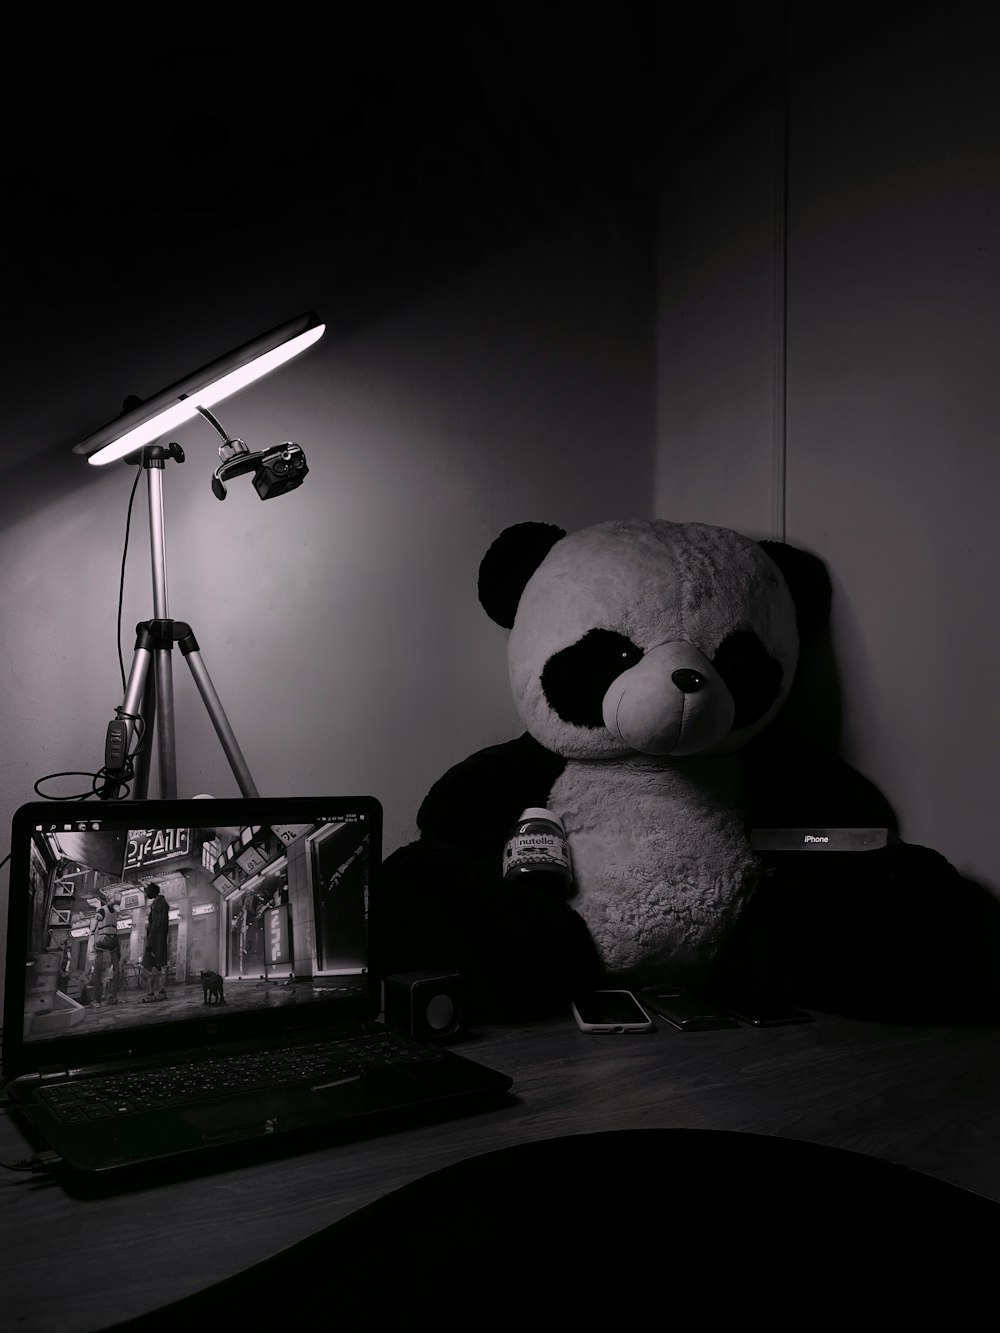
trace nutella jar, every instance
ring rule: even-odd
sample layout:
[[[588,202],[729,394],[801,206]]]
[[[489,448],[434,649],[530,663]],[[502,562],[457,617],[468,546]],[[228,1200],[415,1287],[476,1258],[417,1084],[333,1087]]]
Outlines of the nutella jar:
[[[546,883],[559,886],[567,892],[572,883],[572,865],[567,835],[560,818],[549,809],[530,806],[524,810],[512,829],[504,849],[502,874],[506,883],[520,882],[528,875],[544,877]]]

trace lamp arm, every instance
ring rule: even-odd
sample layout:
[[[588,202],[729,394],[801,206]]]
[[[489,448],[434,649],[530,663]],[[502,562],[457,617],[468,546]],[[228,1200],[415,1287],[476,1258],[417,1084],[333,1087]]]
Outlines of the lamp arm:
[[[220,458],[225,463],[249,452],[245,441],[238,437],[231,437],[214,414],[202,406],[198,406],[197,410],[219,434],[223,441],[218,450]]]
[[[203,406],[198,405],[197,410],[212,426],[226,443],[230,443],[230,438],[222,425],[212,412]]]

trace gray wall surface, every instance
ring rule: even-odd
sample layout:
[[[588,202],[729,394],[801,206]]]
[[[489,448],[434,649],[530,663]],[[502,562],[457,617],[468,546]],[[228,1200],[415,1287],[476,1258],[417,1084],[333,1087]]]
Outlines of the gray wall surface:
[[[822,24],[789,6],[786,121],[782,122],[781,28],[762,21],[740,70],[671,159],[660,221],[656,509],[670,517],[703,518],[761,535],[781,535],[823,557],[833,578],[832,649],[839,706],[814,717],[815,729],[879,786],[897,810],[905,838],[940,850],[960,869],[1000,893],[1000,854],[995,837],[1000,721],[994,686],[1000,651],[996,583],[1000,557],[1000,476],[996,360],[1000,319],[1000,108],[995,79],[999,26],[995,6],[964,3],[873,4],[828,8]],[[781,209],[782,127],[787,147],[786,214]]]

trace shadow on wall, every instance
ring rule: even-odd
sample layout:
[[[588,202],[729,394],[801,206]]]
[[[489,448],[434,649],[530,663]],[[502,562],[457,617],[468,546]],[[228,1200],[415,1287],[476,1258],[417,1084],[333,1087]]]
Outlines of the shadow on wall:
[[[799,641],[799,659],[790,693],[769,730],[779,742],[783,738],[806,746],[808,750],[832,755],[841,760],[844,707],[842,681],[832,634],[833,581],[824,560],[812,551],[790,544],[771,545],[765,542],[790,588],[795,602]],[[898,831],[898,816],[891,802],[864,774],[854,774],[858,790],[867,790],[871,810],[881,810],[881,816],[894,831]]]
[[[799,658],[792,687],[776,721],[830,751],[839,752],[843,714],[841,684],[831,632],[833,586],[829,571],[823,559],[815,553],[796,544],[764,542],[765,547],[776,562],[793,596],[799,637]]]
[[[826,623],[817,629],[812,637],[802,643],[794,683],[780,714],[782,724],[808,737],[818,745],[839,753],[842,739],[843,708],[842,687],[830,625]]]
[[[81,505],[87,504],[88,490],[102,480],[102,470],[88,466],[82,457],[72,452],[72,447],[78,440],[48,446],[35,455],[22,458],[3,471],[0,489],[0,533],[16,522],[34,521],[52,502],[75,494]]]
[[[36,513],[46,494],[80,487],[79,458],[62,454],[116,415],[126,395],[147,396],[247,339],[322,301],[328,344],[483,258],[528,243],[546,223],[595,206],[618,211],[652,199],[654,22],[601,23],[600,32],[533,13],[529,42],[515,13],[437,19],[422,12],[343,20],[335,52],[310,50],[299,26],[285,33],[279,20],[265,36],[206,33],[193,69],[189,49],[155,42],[132,115],[121,117],[124,73],[110,57],[114,78],[101,78],[100,52],[73,64],[46,50],[52,97],[45,127],[20,114],[13,118],[0,249],[18,257],[6,270],[4,300],[17,335],[11,380],[20,401],[6,402],[1,463],[12,462],[0,504],[0,524]],[[240,69],[241,96],[205,97],[205,69]],[[247,125],[247,109],[287,95],[289,103]],[[147,95],[159,83],[169,95]]]

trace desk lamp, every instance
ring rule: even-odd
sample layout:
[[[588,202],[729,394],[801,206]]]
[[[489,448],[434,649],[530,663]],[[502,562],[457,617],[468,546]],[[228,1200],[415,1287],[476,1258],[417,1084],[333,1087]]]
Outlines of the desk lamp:
[[[263,501],[300,486],[308,470],[302,449],[290,441],[253,454],[242,439],[229,436],[209,408],[307,349],[322,336],[325,327],[311,311],[272,329],[145,400],[127,397],[122,414],[73,448],[97,467],[122,459],[142,467],[147,475],[154,618],[137,624],[135,649],[122,704],[107,729],[102,785],[94,789],[101,799],[113,799],[133,781],[130,796],[139,800],[148,794],[150,754],[143,742],[156,727],[160,797],[168,800],[177,796],[172,664],[171,652],[176,643],[186,661],[243,796],[253,797],[259,794],[200,654],[197,640],[189,623],[171,619],[168,611],[162,484],[166,460],[184,461],[184,452],[177,443],[159,444],[166,434],[200,414],[224,440],[219,449],[220,463],[211,482],[217,499],[226,499],[228,479],[253,471],[253,485]]]

